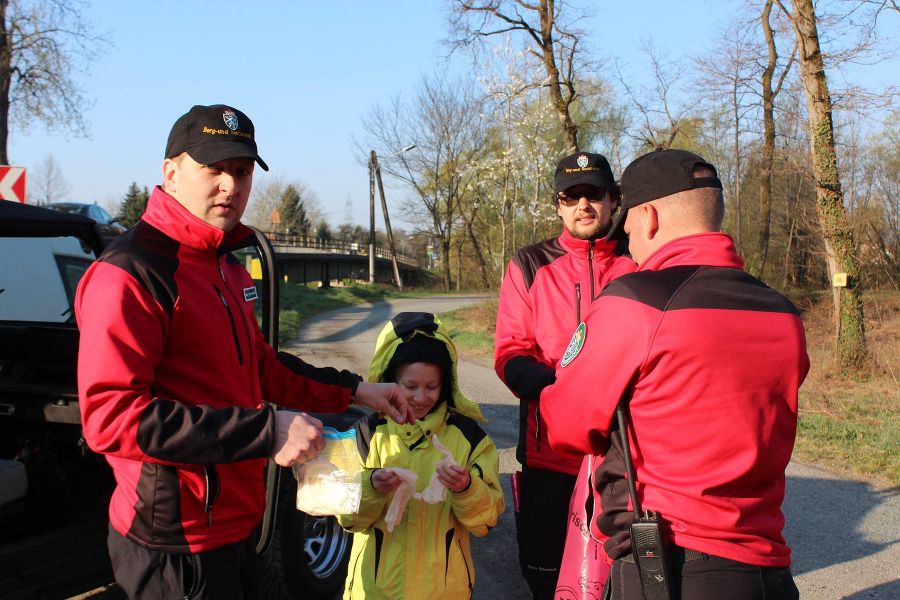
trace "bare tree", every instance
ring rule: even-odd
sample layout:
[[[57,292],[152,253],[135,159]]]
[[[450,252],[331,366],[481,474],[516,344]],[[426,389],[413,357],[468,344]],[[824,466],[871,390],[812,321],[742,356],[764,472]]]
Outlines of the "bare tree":
[[[719,168],[720,174],[728,187],[729,199],[735,208],[735,241],[739,250],[743,249],[742,198],[742,188],[744,153],[744,138],[748,128],[747,117],[754,109],[751,86],[754,79],[756,50],[755,44],[751,38],[751,30],[739,22],[733,22],[713,44],[716,50],[696,62],[700,73],[699,83],[704,94],[713,96],[712,101],[723,113],[727,112],[731,132],[730,159],[726,164],[728,168]]]
[[[50,128],[60,127],[79,135],[86,131],[83,113],[89,106],[74,78],[74,74],[86,71],[86,67],[109,42],[103,37],[92,33],[91,26],[80,11],[85,4],[79,0],[0,0],[0,164],[9,164],[7,148],[10,122],[14,122],[24,129],[33,120],[41,121]]]
[[[42,205],[62,200],[70,192],[70,187],[54,157],[48,154],[32,175],[29,194],[29,198],[37,204]]]
[[[775,0],[792,23],[797,42],[801,78],[807,99],[811,144],[812,167],[816,184],[817,212],[826,247],[828,267],[831,275],[842,272],[847,274],[849,286],[832,288],[836,320],[836,357],[840,366],[846,369],[856,368],[865,363],[868,357],[865,330],[862,291],[859,282],[859,267],[857,257],[857,244],[844,209],[842,188],[838,171],[832,115],[832,104],[820,42],[816,16],[812,0],[793,0],[793,13],[779,0]]]
[[[255,185],[243,220],[249,224],[263,231],[271,233],[283,232],[283,224],[278,208],[288,188],[293,188],[298,197],[298,202],[302,204],[305,211],[305,215],[309,223],[316,223],[324,219],[316,194],[307,184],[300,181],[286,181],[283,177],[273,176],[260,185]]]
[[[640,116],[641,125],[637,131],[629,134],[638,144],[638,151],[648,151],[659,148],[664,149],[681,146],[684,138],[690,139],[696,134],[700,124],[698,120],[688,116],[688,107],[686,103],[676,103],[672,98],[679,96],[675,89],[679,82],[685,80],[685,68],[673,61],[667,62],[660,59],[652,44],[645,43],[642,48],[650,63],[653,72],[654,84],[650,90],[636,88],[619,69],[618,79],[633,108]]]
[[[573,25],[584,15],[575,13],[563,0],[538,0],[534,3],[517,0],[451,0],[451,10],[450,23],[453,36],[451,43],[455,47],[461,47],[478,42],[488,37],[514,32],[522,32],[529,42],[528,48],[542,63],[547,78],[533,81],[529,85],[542,87],[547,89],[564,135],[569,154],[579,151],[578,126],[573,118],[573,105],[581,94],[578,82],[580,72],[585,66],[582,53],[584,33]]]
[[[774,0],[766,0],[760,19],[761,25],[766,42],[767,61],[761,77],[763,127],[762,156],[760,167],[758,229],[755,260],[750,269],[756,276],[762,276],[767,260],[770,231],[772,195],[772,175],[775,152],[775,123],[774,119],[775,99],[781,90],[795,57],[796,45],[792,49],[789,59],[778,74],[778,54],[775,35],[771,23],[771,12]],[[777,83],[773,86],[773,80],[777,75]]]
[[[475,172],[468,167],[480,153],[484,135],[479,100],[475,96],[470,85],[447,80],[424,80],[420,84],[415,98],[407,103],[397,96],[386,109],[378,105],[362,123],[377,153],[383,171],[405,183],[415,191],[416,199],[407,203],[408,218],[425,226],[434,237],[440,250],[443,289],[451,290],[450,252],[454,229],[461,217],[460,212],[465,195],[475,188],[472,181]],[[404,152],[411,142],[416,145],[415,151]]]

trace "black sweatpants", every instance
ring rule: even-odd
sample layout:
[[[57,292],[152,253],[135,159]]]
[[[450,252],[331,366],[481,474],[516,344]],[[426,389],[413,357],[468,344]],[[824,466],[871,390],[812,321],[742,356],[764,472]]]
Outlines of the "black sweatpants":
[[[799,592],[794,582],[789,568],[761,567],[713,556],[686,562],[674,560],[671,571],[673,581],[670,588],[673,600],[799,600]],[[617,560],[612,567],[603,600],[644,600],[636,563]]]
[[[521,569],[535,600],[553,600],[565,543],[569,504],[577,476],[545,470],[523,467],[519,500],[519,511],[516,515],[517,536]]]
[[[125,538],[109,525],[108,547],[116,581],[130,599],[143,600],[197,599],[208,600],[258,600],[260,596],[255,547],[251,537],[239,542],[197,554],[170,554],[145,548]]]

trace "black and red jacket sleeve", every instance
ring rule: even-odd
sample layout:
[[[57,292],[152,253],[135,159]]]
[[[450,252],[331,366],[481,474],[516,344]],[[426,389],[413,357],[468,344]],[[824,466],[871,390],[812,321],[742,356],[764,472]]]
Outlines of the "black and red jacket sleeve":
[[[538,401],[543,389],[555,381],[555,369],[538,358],[540,353],[537,343],[533,314],[534,308],[520,268],[514,261],[510,261],[500,292],[495,334],[494,368],[498,376],[517,397],[525,401]]]

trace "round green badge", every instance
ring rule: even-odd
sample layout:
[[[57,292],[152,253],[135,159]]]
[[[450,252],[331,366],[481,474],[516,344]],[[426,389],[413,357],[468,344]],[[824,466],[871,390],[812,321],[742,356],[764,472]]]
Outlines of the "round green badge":
[[[586,326],[584,322],[581,322],[576,329],[566,349],[561,362],[561,367],[565,367],[575,359],[582,348],[586,338]]]

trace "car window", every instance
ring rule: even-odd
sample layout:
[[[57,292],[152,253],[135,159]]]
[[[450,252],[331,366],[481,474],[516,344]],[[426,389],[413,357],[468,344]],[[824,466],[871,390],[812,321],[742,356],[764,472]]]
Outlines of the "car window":
[[[73,237],[22,238],[15,237],[0,238],[0,320],[62,323],[71,322],[75,319],[72,310],[77,284],[95,257],[93,252],[78,239]]]
[[[112,220],[112,216],[103,208],[98,205],[93,205],[92,208],[93,213],[92,218],[99,223],[104,224],[109,224]]]

